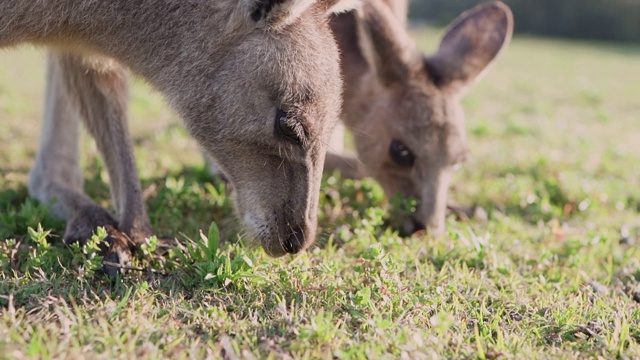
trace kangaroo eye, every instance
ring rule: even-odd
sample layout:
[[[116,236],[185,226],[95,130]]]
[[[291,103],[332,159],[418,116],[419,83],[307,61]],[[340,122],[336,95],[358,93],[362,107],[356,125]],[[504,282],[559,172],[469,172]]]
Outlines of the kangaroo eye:
[[[403,167],[413,167],[415,160],[415,156],[407,146],[401,142],[397,140],[393,140],[390,146],[390,155],[394,162]]]
[[[288,138],[297,142],[300,142],[299,136],[294,123],[288,118],[288,114],[286,112],[279,108],[276,114],[276,127],[281,133],[283,135]]]

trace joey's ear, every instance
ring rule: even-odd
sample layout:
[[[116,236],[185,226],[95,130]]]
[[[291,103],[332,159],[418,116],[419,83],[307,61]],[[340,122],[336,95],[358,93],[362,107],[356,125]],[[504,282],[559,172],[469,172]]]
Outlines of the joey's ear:
[[[248,11],[252,20],[256,23],[263,24],[270,27],[285,25],[291,23],[314,4],[317,0],[242,0],[245,7]]]
[[[459,16],[448,28],[443,38],[438,52],[433,56],[425,58],[425,67],[431,78],[438,86],[443,87],[451,86],[462,89],[480,77],[483,72],[510,41],[513,30],[513,16],[509,6],[499,1],[478,5]]]
[[[380,0],[367,0],[362,6],[359,12],[358,23],[358,39],[360,48],[369,65],[373,67],[383,82],[387,84],[404,82],[415,68],[422,66],[422,56],[415,43],[405,28],[405,22],[400,20],[386,3]]]

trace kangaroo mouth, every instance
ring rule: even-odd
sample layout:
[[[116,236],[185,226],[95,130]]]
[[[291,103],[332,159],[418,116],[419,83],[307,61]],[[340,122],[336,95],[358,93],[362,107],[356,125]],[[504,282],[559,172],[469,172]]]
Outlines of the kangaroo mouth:
[[[307,248],[312,242],[308,240],[314,238],[306,226],[294,225],[286,221],[278,221],[274,219],[266,220],[261,220],[252,214],[247,214],[244,218],[245,225],[255,239],[259,240],[263,248],[268,255],[272,257],[281,257],[290,254],[296,254]]]
[[[281,257],[290,254],[297,254],[307,247],[308,243],[303,230],[299,227],[294,227],[291,231],[284,234],[270,234],[265,237],[261,237],[261,242],[263,247],[267,254],[273,257]]]

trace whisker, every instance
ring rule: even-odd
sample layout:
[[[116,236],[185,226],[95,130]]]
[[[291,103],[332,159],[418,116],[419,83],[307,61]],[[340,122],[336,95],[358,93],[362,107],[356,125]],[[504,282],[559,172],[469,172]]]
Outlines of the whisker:
[[[360,129],[350,129],[351,133],[354,135],[361,135],[365,137],[371,138],[373,137],[372,134]]]
[[[318,233],[316,240],[314,244],[314,247],[321,248],[321,249],[327,246],[330,238],[335,230],[335,227],[333,230],[325,229]]]

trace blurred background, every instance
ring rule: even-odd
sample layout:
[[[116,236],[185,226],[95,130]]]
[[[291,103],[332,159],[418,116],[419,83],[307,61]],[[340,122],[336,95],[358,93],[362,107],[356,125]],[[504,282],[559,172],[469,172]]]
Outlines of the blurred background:
[[[515,31],[519,33],[523,33],[557,37],[615,41],[640,43],[640,0],[504,0],[512,9],[517,20]],[[412,0],[410,14],[412,21],[438,26],[444,26],[465,10],[485,1],[477,0]]]

